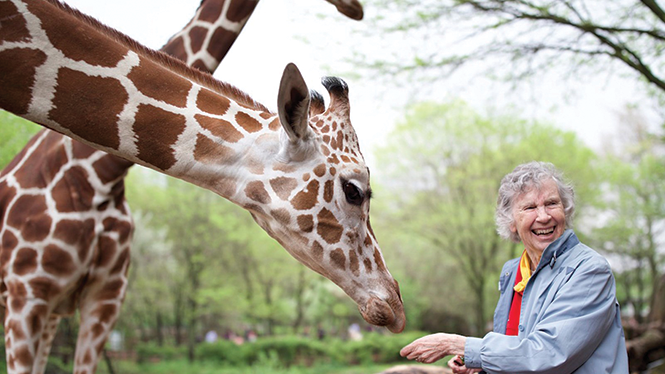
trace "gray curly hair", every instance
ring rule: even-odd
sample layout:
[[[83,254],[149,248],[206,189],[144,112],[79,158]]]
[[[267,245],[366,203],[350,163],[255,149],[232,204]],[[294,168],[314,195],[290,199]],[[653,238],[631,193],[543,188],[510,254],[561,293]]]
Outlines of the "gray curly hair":
[[[545,180],[551,179],[555,181],[564,209],[566,221],[566,228],[572,227],[572,220],[575,208],[574,197],[574,191],[572,185],[564,181],[562,174],[552,163],[533,161],[519,165],[510,173],[505,176],[502,180],[499,188],[495,216],[495,220],[498,234],[503,238],[511,240],[517,243],[521,241],[518,233],[510,231],[510,227],[514,222],[514,218],[512,212],[512,205],[518,195],[528,191],[534,187],[539,188]]]

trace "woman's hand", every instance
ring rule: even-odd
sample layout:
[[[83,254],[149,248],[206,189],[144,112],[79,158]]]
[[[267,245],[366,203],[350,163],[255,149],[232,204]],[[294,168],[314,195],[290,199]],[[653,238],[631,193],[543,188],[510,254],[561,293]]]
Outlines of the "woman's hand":
[[[400,351],[400,355],[409,359],[424,363],[432,363],[437,361],[448,355],[455,354],[460,355],[464,354],[464,349],[466,338],[462,336],[452,334],[438,333],[425,336],[414,341],[410,344],[406,346]]]
[[[481,371],[481,369],[469,369],[464,365],[463,356],[459,355],[455,355],[453,358],[448,361],[448,365],[452,370],[453,374],[472,374],[477,373]]]

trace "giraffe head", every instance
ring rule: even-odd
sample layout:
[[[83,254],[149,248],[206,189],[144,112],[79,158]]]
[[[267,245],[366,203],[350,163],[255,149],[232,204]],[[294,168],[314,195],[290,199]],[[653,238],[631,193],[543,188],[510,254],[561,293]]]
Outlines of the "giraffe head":
[[[339,12],[347,16],[352,19],[356,20],[360,20],[363,18],[364,14],[362,5],[356,0],[326,0],[337,8]]]
[[[381,252],[370,225],[369,216],[371,190],[369,171],[360,152],[357,137],[350,121],[350,112],[347,83],[337,78],[324,78],[322,82],[330,94],[331,102],[326,110],[321,94],[310,93],[296,65],[290,64],[285,69],[280,86],[278,100],[280,129],[271,134],[273,149],[260,155],[249,155],[264,166],[261,181],[249,179],[243,184],[244,194],[249,203],[245,205],[256,221],[292,255],[302,263],[336,283],[356,302],[364,319],[371,324],[385,326],[393,332],[401,332],[405,325],[405,318],[399,287],[385,266]],[[257,138],[256,149],[264,148],[260,143],[268,139]]]

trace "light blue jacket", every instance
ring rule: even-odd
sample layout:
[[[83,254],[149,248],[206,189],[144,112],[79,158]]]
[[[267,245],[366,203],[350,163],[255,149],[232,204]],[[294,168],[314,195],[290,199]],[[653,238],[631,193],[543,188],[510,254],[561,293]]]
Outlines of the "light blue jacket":
[[[504,265],[499,282],[500,297],[494,315],[494,331],[481,338],[467,338],[465,349],[465,365],[470,368],[481,368],[488,373],[536,373],[577,374],[628,373],[628,361],[623,330],[620,319],[620,311],[615,292],[615,281],[609,264],[601,255],[580,242],[572,230],[566,230],[562,236],[548,246],[543,253],[539,264],[526,286],[523,295],[518,336],[504,336],[512,298],[518,259],[510,260]]]

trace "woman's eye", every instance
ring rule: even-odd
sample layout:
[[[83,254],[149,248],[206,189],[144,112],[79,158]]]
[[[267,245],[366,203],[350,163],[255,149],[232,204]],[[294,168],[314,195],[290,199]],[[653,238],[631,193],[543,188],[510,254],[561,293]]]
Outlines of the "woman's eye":
[[[343,189],[347,202],[353,205],[361,205],[364,199],[363,192],[357,187],[353,184],[349,182],[343,182]]]

